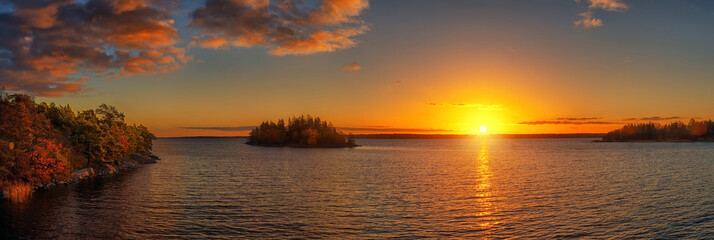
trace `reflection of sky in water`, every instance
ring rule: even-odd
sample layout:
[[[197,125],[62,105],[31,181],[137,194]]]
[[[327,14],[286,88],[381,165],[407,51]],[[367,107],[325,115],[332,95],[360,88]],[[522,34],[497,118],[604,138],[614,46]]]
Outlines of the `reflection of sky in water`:
[[[645,238],[714,238],[714,222],[709,220],[714,213],[714,188],[709,180],[714,179],[713,149],[711,143],[596,143],[580,139],[527,139],[515,140],[476,138],[459,140],[358,140],[364,147],[352,149],[307,149],[254,147],[243,144],[244,139],[160,139],[155,142],[155,153],[163,158],[159,162],[116,177],[38,192],[25,203],[2,203],[2,235],[35,238],[232,238],[236,237],[255,238],[386,238],[390,237],[473,238],[569,238],[573,237],[602,238],[640,237]]]

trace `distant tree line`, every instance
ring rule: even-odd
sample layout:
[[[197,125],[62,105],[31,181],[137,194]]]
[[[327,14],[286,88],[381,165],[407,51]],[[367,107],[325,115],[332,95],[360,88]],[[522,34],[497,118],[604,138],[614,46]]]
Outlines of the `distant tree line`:
[[[703,121],[696,121],[692,118],[688,124],[681,122],[675,122],[663,125],[650,122],[651,123],[630,124],[626,125],[620,129],[609,132],[603,137],[603,141],[635,141],[642,140],[665,141],[681,140],[690,141],[714,141],[714,124],[711,120]]]
[[[309,115],[305,116],[288,118],[287,126],[282,118],[276,122],[268,121],[262,123],[250,132],[247,144],[265,146],[294,146],[317,147],[351,147],[355,146],[354,141],[351,137],[345,138],[344,134],[336,130],[331,123],[322,120],[318,117],[314,118]]]
[[[63,106],[52,103],[36,103],[32,97],[21,94],[10,94],[0,90],[0,188],[16,184],[34,185],[47,184],[54,180],[63,180],[69,178],[73,170],[91,167],[99,170],[108,164],[116,165],[134,154],[148,154],[152,148],[152,140],[156,137],[143,125],[130,125],[124,122],[124,114],[118,111],[115,107],[102,104],[95,110],[74,111],[69,105]]]

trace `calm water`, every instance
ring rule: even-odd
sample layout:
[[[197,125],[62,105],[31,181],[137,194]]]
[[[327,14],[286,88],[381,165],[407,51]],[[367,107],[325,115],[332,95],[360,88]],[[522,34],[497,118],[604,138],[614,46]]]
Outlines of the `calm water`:
[[[592,143],[590,139],[538,139],[516,140],[488,139],[453,140],[358,140],[364,147],[352,149],[307,149],[254,147],[242,144],[246,139],[160,139],[155,141],[155,153],[163,159],[159,162],[118,176],[36,193],[29,201],[22,203],[2,202],[0,230],[5,237],[36,238],[129,238],[133,239],[176,238],[204,239],[211,238],[386,238],[390,237],[477,238],[527,237],[532,238],[590,238],[613,237],[714,239],[714,143]]]

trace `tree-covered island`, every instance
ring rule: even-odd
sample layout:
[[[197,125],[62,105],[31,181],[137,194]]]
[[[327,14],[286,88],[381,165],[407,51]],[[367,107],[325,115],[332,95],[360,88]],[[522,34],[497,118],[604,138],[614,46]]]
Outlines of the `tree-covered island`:
[[[289,118],[287,126],[282,118],[276,122],[268,121],[262,123],[250,132],[247,144],[252,145],[261,146],[282,147],[280,146],[301,147],[328,148],[336,148],[355,147],[357,146],[351,136],[345,138],[344,134],[336,130],[331,123],[322,120],[318,117],[314,118],[309,115],[304,116]]]
[[[112,174],[122,169],[131,168],[147,163],[154,163],[158,158],[150,154],[155,136],[144,126],[124,123],[124,114],[113,107],[103,104],[98,108],[75,112],[69,105],[63,106],[52,103],[36,103],[32,97],[21,94],[10,94],[0,89],[0,198],[22,198],[28,196],[34,189],[103,174]]]
[[[714,124],[711,120],[703,121],[698,121],[691,119],[688,124],[681,122],[675,122],[663,125],[650,122],[649,123],[631,124],[625,125],[620,129],[609,132],[602,138],[601,142],[617,142],[640,141],[663,141],[678,142],[701,141],[714,141]]]

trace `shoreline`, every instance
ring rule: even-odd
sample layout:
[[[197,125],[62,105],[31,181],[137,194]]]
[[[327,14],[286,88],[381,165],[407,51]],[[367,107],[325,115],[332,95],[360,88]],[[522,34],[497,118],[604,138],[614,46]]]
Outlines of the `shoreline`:
[[[492,138],[505,139],[527,139],[550,138],[602,138],[606,133],[566,133],[560,134],[556,133],[534,134],[488,134],[484,135],[464,134],[407,134],[395,133],[393,134],[356,134],[352,135],[352,139],[469,139],[482,136],[487,136]],[[179,137],[158,137],[158,139],[177,139],[194,138],[198,139],[203,138],[247,138],[250,136],[181,136]]]
[[[21,201],[29,197],[29,195],[39,189],[46,190],[58,186],[77,183],[98,177],[109,176],[136,169],[143,165],[156,163],[161,159],[157,156],[152,154],[144,154],[140,155],[136,154],[124,159],[119,165],[105,164],[102,169],[95,169],[91,167],[73,170],[69,178],[62,180],[53,179],[50,183],[35,185],[31,185],[24,183],[11,183],[0,190],[0,200]]]
[[[619,141],[613,140],[595,140],[592,142],[634,142],[645,143],[658,142],[679,143],[684,143],[705,142],[714,142],[714,140],[699,140],[679,139],[672,139],[668,140],[623,140]]]

